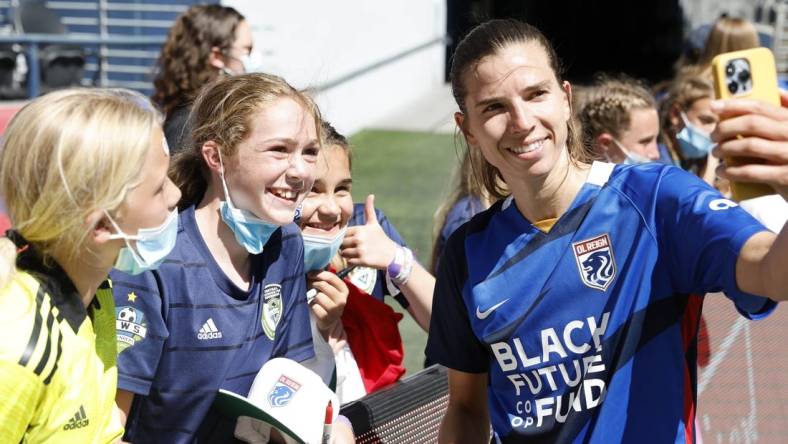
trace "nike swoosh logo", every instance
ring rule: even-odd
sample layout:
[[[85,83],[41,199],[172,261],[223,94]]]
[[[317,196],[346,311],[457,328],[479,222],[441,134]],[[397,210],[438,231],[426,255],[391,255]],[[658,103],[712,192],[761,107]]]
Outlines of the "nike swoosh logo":
[[[484,311],[480,311],[479,307],[477,305],[476,311],[476,315],[478,319],[483,320],[487,318],[490,314],[509,300],[509,298],[506,299],[494,305],[488,309]]]

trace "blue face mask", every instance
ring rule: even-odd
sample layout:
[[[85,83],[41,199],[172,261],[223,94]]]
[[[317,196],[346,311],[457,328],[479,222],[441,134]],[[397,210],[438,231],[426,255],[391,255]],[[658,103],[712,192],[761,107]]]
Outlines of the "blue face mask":
[[[682,153],[685,158],[692,159],[699,159],[707,157],[716,144],[710,139],[709,135],[690,123],[686,115],[682,111],[681,116],[684,123],[684,127],[676,136]]]
[[[302,233],[304,244],[304,249],[305,271],[308,272],[324,269],[337,252],[344,238],[347,226],[336,234],[333,238],[329,238],[304,234]]]
[[[654,162],[647,157],[627,149],[620,142],[615,139],[612,140],[622,152],[626,156],[622,164],[629,165],[636,165],[649,163]]]
[[[174,247],[177,239],[178,217],[177,211],[175,208],[170,214],[165,222],[160,227],[148,229],[139,229],[137,235],[126,235],[108,213],[105,213],[118,233],[111,235],[110,239],[123,239],[127,245],[120,250],[114,266],[117,270],[133,275],[157,268],[164,260]],[[131,246],[130,241],[135,241],[136,248]]]
[[[223,173],[224,169],[220,154],[220,162],[222,162],[222,171],[220,174],[225,196],[225,201],[221,201],[220,212],[222,219],[225,223],[233,232],[238,243],[244,247],[251,254],[258,254],[262,252],[265,245],[273,234],[280,226],[276,224],[263,220],[259,218],[249,211],[236,208],[232,203]]]

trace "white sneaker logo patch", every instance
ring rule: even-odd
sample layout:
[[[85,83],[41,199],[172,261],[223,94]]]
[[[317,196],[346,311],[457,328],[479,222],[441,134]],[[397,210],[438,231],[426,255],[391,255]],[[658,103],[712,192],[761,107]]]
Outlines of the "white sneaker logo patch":
[[[476,315],[478,319],[483,320],[487,318],[490,314],[501,306],[509,300],[509,298],[506,299],[494,305],[488,309],[483,311],[481,311],[479,306],[477,306],[476,311]]]
[[[196,337],[201,340],[205,340],[218,339],[222,338],[222,333],[216,326],[211,317],[203,324]]]

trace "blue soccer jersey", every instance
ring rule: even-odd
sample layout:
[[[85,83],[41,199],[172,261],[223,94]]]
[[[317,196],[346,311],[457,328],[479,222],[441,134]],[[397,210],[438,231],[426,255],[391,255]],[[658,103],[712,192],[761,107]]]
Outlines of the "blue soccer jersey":
[[[735,283],[735,266],[740,248],[750,236],[765,229],[752,217],[697,178],[677,168],[656,164],[634,167],[595,163],[588,179],[569,208],[548,233],[541,232],[524,218],[510,198],[499,202],[459,229],[448,241],[437,280],[427,352],[430,359],[462,372],[489,373],[488,400],[493,428],[503,443],[533,443],[694,442],[694,411],[696,396],[696,338],[702,298],[688,295],[723,291],[745,317],[756,318],[767,315],[776,305],[766,298],[742,293]]]
[[[406,309],[409,305],[407,301],[392,284],[387,283],[385,270],[378,270],[368,267],[355,267],[348,276],[348,279],[358,288],[364,291],[382,302],[386,295],[391,295],[393,290],[394,295],[398,302]],[[376,209],[376,215],[379,223],[385,234],[393,241],[399,245],[407,247],[405,242],[400,235],[381,210]],[[354,212],[349,222],[349,226],[355,226],[366,224],[365,210],[365,205],[357,202],[354,206]]]
[[[234,423],[209,411],[216,392],[220,387],[246,396],[261,366],[273,357],[287,357],[299,362],[313,356],[303,265],[303,243],[298,229],[293,223],[276,231],[260,254],[252,256],[252,277],[249,291],[240,289],[225,275],[213,258],[197,227],[193,207],[181,212],[176,247],[158,270],[134,276],[115,271],[111,273],[117,313],[116,323],[118,348],[119,388],[136,394],[127,422],[125,439],[131,442],[149,443],[224,442],[232,437]]]

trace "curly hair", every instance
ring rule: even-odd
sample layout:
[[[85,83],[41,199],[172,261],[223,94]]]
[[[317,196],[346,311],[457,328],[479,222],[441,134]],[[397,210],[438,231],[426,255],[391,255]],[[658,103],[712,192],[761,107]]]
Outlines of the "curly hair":
[[[218,77],[219,71],[209,64],[209,57],[214,46],[221,51],[227,51],[234,43],[236,30],[240,22],[245,20],[244,16],[232,7],[211,4],[209,5],[194,5],[176,19],[160,52],[153,84],[155,89],[152,99],[166,115],[177,107],[190,102],[195,98],[201,87]]]
[[[656,109],[656,103],[651,93],[640,83],[625,76],[614,77],[600,76],[592,87],[588,90],[582,107],[579,112],[579,118],[582,124],[583,132],[583,139],[586,146],[594,146],[595,140],[601,133],[607,133],[615,137],[620,137],[622,132],[627,130],[631,123],[631,111],[638,109]]]

